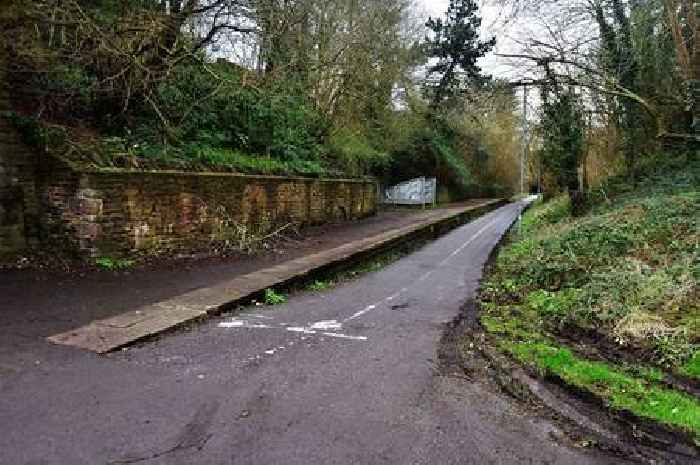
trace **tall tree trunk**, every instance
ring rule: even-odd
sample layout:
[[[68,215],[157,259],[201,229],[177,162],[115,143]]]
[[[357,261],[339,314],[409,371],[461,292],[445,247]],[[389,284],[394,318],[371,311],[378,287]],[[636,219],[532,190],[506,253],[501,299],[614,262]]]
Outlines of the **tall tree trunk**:
[[[690,100],[692,119],[691,130],[696,136],[700,136],[700,19],[700,2],[695,1],[693,6],[694,10],[690,12],[692,16],[691,26],[694,22],[693,44],[693,48],[691,56],[691,78],[689,83],[690,91]]]
[[[693,0],[665,0],[664,4],[668,26],[674,41],[678,63],[683,77],[686,82],[688,106],[687,105],[689,130],[690,134],[700,135],[700,20],[700,2]]]
[[[443,75],[438,86],[431,106],[433,110],[436,110],[442,102],[447,90],[447,87],[451,81],[455,71],[456,63],[453,61]]]
[[[636,94],[640,94],[638,78],[638,64],[634,52],[634,45],[632,39],[631,20],[621,0],[613,0],[613,12],[619,31],[617,48],[618,60],[617,79],[621,86]],[[622,111],[621,119],[623,134],[623,151],[628,171],[635,178],[637,159],[643,149],[639,146],[643,143],[642,129],[643,123],[641,110],[636,102],[630,99],[623,99],[621,103]],[[633,4],[633,11],[639,5]]]

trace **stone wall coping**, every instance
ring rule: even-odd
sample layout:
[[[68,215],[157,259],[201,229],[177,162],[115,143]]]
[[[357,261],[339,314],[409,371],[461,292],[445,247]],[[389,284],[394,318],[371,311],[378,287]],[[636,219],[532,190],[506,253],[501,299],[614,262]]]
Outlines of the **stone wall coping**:
[[[31,160],[32,164],[22,165],[12,159],[9,164],[4,152],[0,156],[0,222],[10,221],[29,239],[48,244],[56,244],[86,256],[95,256],[100,253],[144,252],[155,253],[162,249],[174,250],[225,239],[224,235],[234,233],[231,221],[262,231],[274,227],[275,222],[292,222],[300,224],[321,224],[332,221],[363,218],[376,212],[378,183],[372,177],[318,177],[261,175],[226,172],[144,169],[90,166],[50,153],[15,158]],[[3,230],[0,235],[0,252],[4,253],[9,233]]]
[[[186,171],[176,170],[134,170],[118,168],[84,168],[73,166],[70,167],[79,174],[92,175],[146,176],[167,176],[190,177],[204,177],[235,178],[259,180],[288,181],[334,183],[356,183],[360,184],[377,183],[376,179],[371,177],[363,178],[318,178],[298,176],[262,175],[235,173],[213,172]]]

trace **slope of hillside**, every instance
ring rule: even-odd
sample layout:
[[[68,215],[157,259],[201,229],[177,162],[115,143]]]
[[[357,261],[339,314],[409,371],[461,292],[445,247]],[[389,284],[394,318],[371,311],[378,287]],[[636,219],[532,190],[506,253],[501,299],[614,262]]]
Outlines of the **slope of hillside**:
[[[603,189],[593,194],[589,213],[577,218],[570,217],[568,197],[563,196],[535,206],[526,214],[497,258],[490,276],[484,284],[481,297],[481,323],[497,348],[533,370],[600,399],[610,408],[682,433],[698,445],[700,438],[700,295],[698,290],[700,222],[700,163],[684,157],[674,163],[666,163],[634,186],[614,179]]]

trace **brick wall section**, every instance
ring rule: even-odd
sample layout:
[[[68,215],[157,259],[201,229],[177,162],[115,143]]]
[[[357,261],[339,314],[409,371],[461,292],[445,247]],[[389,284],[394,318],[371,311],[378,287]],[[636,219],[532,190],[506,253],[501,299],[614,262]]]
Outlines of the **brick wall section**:
[[[105,171],[91,172],[74,170],[61,161],[54,161],[43,166],[38,179],[42,222],[47,240],[71,246],[85,256],[118,255],[136,252],[153,253],[202,247],[221,240],[234,237],[244,228],[249,233],[265,234],[284,224],[309,225],[341,220],[353,220],[375,214],[377,206],[376,183],[364,180],[325,180],[209,173]]]

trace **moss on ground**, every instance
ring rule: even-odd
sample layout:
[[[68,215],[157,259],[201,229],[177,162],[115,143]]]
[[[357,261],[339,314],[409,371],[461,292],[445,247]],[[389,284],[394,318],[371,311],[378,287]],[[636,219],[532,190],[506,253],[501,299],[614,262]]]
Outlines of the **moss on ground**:
[[[679,368],[679,372],[684,375],[689,377],[694,378],[700,379],[700,350],[696,350],[693,356],[684,364]]]
[[[587,390],[607,400],[611,407],[632,412],[638,416],[657,421],[669,426],[678,428],[692,434],[700,441],[700,401],[688,395],[656,384],[658,372],[650,371],[646,377],[632,376],[609,364],[596,361],[585,360],[572,354],[568,349],[542,343],[511,343],[503,346],[520,361],[533,364],[541,371],[558,376],[568,384]]]

